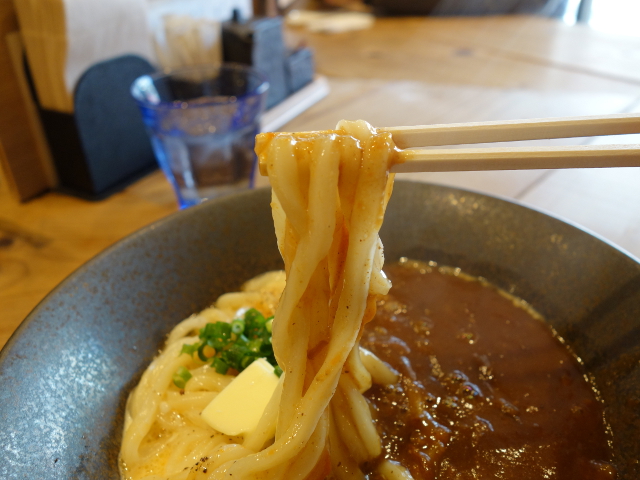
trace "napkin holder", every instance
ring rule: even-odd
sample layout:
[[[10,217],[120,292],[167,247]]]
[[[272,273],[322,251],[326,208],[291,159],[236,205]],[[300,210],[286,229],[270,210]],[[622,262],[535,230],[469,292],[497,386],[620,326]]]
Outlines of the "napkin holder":
[[[116,192],[158,167],[136,104],[130,93],[130,87],[134,80],[140,76],[151,73],[155,70],[145,59],[132,55],[127,55],[95,64],[86,71],[79,80],[74,91],[74,113],[70,114],[43,108],[39,103],[34,88],[32,91],[58,176],[60,190],[88,199],[97,200]]]

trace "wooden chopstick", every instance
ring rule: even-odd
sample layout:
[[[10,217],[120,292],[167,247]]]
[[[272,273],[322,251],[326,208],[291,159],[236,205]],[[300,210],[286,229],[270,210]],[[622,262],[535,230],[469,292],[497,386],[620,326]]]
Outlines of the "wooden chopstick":
[[[538,147],[500,147],[445,149],[423,149],[401,150],[399,162],[391,168],[392,172],[426,172],[449,171],[499,170],[628,167],[640,167],[640,145],[593,145]],[[640,133],[640,114],[619,114],[613,115],[485,122],[381,128],[377,130],[391,133],[395,144],[401,148],[498,142]]]
[[[396,173],[419,172],[468,171],[493,170],[558,169],[577,168],[640,167],[640,144],[630,145],[592,145],[545,147],[513,147],[453,149],[403,150],[400,154],[400,162],[392,166],[391,171]]]
[[[640,133],[640,113],[597,116],[569,117],[501,121],[463,123],[400,127],[388,127],[378,128],[379,131],[391,133],[395,144],[401,149],[419,147],[484,143],[561,138],[599,136]]]

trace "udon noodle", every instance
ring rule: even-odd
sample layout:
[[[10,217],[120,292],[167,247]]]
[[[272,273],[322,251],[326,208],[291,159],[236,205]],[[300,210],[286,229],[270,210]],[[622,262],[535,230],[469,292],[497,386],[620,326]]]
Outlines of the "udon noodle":
[[[359,466],[381,454],[381,443],[363,394],[372,384],[372,373],[377,382],[393,381],[395,375],[371,355],[365,355],[366,368],[358,348],[364,325],[374,317],[377,297],[387,293],[391,285],[382,271],[383,251],[378,234],[394,180],[389,170],[395,158],[395,148],[389,134],[379,134],[364,122],[341,122],[335,131],[295,134],[264,134],[258,138],[256,150],[267,169],[273,189],[272,209],[278,246],[284,260],[285,273],[271,273],[248,282],[242,292],[223,295],[214,306],[180,323],[169,335],[165,348],[149,367],[128,401],[121,453],[122,477],[136,479],[323,479],[329,476],[339,479],[365,478]],[[221,375],[195,356],[181,353],[182,346],[197,341],[197,331],[211,321],[230,321],[242,310],[253,306],[266,316],[274,314],[272,344],[277,361],[284,373],[255,431],[243,437],[230,437],[212,429],[200,416],[203,408],[231,381],[230,375]],[[382,461],[379,473],[385,478],[411,478],[400,465]],[[172,384],[172,375],[183,366],[193,375],[182,391]]]

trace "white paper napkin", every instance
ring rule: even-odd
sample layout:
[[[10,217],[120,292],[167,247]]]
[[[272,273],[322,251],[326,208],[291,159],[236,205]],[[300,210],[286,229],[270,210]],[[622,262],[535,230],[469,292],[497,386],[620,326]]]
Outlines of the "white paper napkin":
[[[100,61],[126,54],[137,54],[153,62],[152,48],[147,19],[147,0],[64,0],[67,40],[67,57],[65,69],[65,83],[68,91],[72,92],[80,76],[92,65]]]

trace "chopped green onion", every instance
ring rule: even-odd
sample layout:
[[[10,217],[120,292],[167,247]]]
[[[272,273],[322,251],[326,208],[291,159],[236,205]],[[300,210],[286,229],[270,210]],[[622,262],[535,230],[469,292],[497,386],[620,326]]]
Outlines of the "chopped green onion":
[[[229,368],[229,366],[225,361],[220,358],[215,358],[212,364],[213,367],[217,373],[224,375],[228,372]]]
[[[176,387],[180,389],[184,389],[188,380],[193,377],[191,373],[190,373],[188,369],[183,366],[180,366],[173,376],[173,382],[176,386]]]
[[[182,349],[180,353],[181,354],[185,353],[191,355],[197,351],[200,345],[199,341],[196,343],[191,345],[187,344],[183,344]]]
[[[191,355],[197,354],[200,360],[207,363],[219,373],[226,374],[230,368],[240,372],[246,368],[258,358],[264,358],[275,367],[277,366],[273,351],[271,332],[272,328],[273,317],[265,318],[257,309],[250,309],[245,312],[243,317],[235,319],[230,323],[226,322],[207,323],[199,332],[200,341],[191,345],[183,345],[181,352]],[[206,349],[207,345],[211,349]]]
[[[206,339],[208,344],[213,348],[217,350],[223,349],[228,344],[231,339],[231,324],[224,322],[217,322],[214,324],[208,323],[204,328],[200,330],[200,339]]]
[[[282,368],[280,366],[276,365],[274,368],[274,372],[278,377],[282,377],[281,376],[283,372]]]
[[[202,343],[198,349],[197,352],[197,354],[201,361],[206,362],[209,360],[209,357],[205,356],[204,353],[204,349],[207,345],[207,343]]]
[[[246,369],[256,358],[251,356],[245,356],[240,362],[242,369]]]
[[[242,359],[249,354],[249,350],[247,346],[239,343],[236,343],[229,346],[229,348],[221,353],[220,357],[237,370],[240,371],[242,370],[241,363]]]
[[[241,320],[235,320],[231,322],[231,332],[237,335],[241,335],[244,331],[245,327],[245,322]]]
[[[263,343],[261,339],[257,339],[249,341],[248,346],[249,350],[254,353],[259,353]]]
[[[253,308],[248,310],[245,313],[244,321],[248,323],[253,323],[264,324],[266,321],[265,317],[256,309]]]

